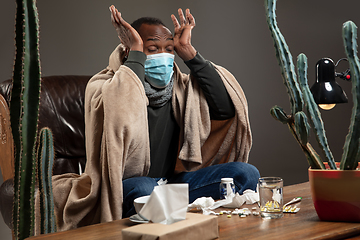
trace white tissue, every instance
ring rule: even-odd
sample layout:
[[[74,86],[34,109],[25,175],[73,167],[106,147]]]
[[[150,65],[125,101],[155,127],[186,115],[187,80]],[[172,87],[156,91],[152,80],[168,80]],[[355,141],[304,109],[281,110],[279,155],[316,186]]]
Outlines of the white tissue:
[[[239,193],[236,193],[231,202],[227,204],[223,205],[223,207],[233,208],[237,208],[241,206],[246,203],[247,204],[254,204],[254,203],[259,201],[259,194],[256,192],[250,189],[248,189],[244,191],[242,195],[239,195]]]
[[[225,199],[221,200],[215,202],[211,197],[202,197],[197,199],[192,203],[188,205],[188,210],[190,210],[194,208],[201,209],[205,215],[212,214],[214,209],[215,209],[222,206],[222,207],[233,208],[238,208],[244,204],[253,204],[259,201],[259,194],[251,189],[250,189],[245,190],[242,195],[238,194],[240,193],[232,194]]]
[[[196,199],[194,202],[188,205],[188,210],[190,210],[194,208],[201,209],[207,209],[213,206],[215,202],[212,197],[203,197]]]
[[[168,184],[164,185],[156,186],[155,187],[149,198],[149,199],[138,214],[155,223],[170,224],[182,220],[186,218],[187,207],[189,202],[188,191],[188,184]]]
[[[167,184],[168,180],[167,179],[163,180],[161,177],[160,180],[158,180],[157,184],[159,185],[163,185]]]

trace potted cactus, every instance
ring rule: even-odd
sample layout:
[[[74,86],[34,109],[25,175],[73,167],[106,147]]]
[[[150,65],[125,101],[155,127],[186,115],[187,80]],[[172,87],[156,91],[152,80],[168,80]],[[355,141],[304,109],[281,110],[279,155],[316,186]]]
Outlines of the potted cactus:
[[[56,227],[54,214],[51,181],[54,153],[52,135],[50,129],[46,128],[41,129],[39,139],[37,138],[38,130],[38,118],[39,110],[41,78],[39,52],[39,23],[37,9],[35,0],[16,0],[15,45],[16,49],[12,81],[12,86],[10,105],[10,114],[11,126],[14,143],[15,160],[14,193],[13,218],[13,227],[15,239],[24,239],[35,234],[35,215],[40,216],[37,220],[39,227],[39,233],[56,232]],[[35,188],[37,185],[39,189],[39,214],[35,214]]]
[[[309,178],[314,205],[318,215],[321,220],[339,221],[360,221],[360,193],[356,189],[360,189],[360,171],[357,170],[360,157],[360,121],[359,117],[360,111],[360,65],[357,53],[357,27],[353,22],[349,21],[344,23],[342,32],[345,51],[349,62],[352,75],[352,92],[354,104],[351,117],[351,122],[343,149],[343,154],[340,162],[335,162],[334,158],[330,150],[326,136],[324,126],[319,109],[315,102],[310,90],[307,79],[307,57],[303,53],[298,56],[297,61],[297,71],[296,71],[289,48],[277,24],[275,12],[276,6],[276,0],[265,0],[265,5],[267,22],[273,39],[276,52],[276,56],[281,70],[282,77],[290,99],[291,113],[287,114],[280,106],[274,106],[270,111],[271,115],[277,120],[284,124],[286,124],[303,151],[310,166],[309,171]],[[318,143],[326,159],[324,162],[315,150],[309,142],[309,133],[312,128]]]

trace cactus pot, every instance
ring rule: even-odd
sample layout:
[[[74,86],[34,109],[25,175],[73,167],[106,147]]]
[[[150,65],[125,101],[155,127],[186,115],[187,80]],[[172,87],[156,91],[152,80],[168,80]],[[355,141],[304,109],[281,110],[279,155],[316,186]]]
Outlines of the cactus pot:
[[[360,222],[360,170],[330,170],[312,169],[310,167],[308,171],[309,175],[309,179],[312,198],[317,214],[320,220],[327,221],[352,222]]]

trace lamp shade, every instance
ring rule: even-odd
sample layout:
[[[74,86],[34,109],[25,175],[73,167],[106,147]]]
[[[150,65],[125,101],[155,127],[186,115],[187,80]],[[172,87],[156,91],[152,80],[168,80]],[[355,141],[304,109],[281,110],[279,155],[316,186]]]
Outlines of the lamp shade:
[[[328,104],[347,103],[348,99],[345,93],[335,80],[335,66],[333,61],[329,58],[322,58],[317,62],[316,67],[316,80],[315,84],[311,87],[311,91],[313,95],[314,99],[317,104]]]

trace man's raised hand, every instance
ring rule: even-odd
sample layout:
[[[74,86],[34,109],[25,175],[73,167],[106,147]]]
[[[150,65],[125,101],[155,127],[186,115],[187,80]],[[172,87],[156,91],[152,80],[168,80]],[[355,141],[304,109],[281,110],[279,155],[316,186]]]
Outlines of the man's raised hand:
[[[120,40],[124,45],[127,49],[139,51],[143,51],[143,42],[138,32],[128,23],[121,17],[121,14],[113,5],[109,8],[111,12],[111,19],[112,23],[116,30],[119,38]]]
[[[196,54],[196,50],[195,49],[191,44],[191,32],[192,30],[195,26],[195,20],[191,13],[189,9],[186,9],[185,17],[182,10],[179,7],[178,11],[180,23],[178,21],[174,14],[170,15],[174,25],[174,46],[175,50],[181,59],[182,58],[185,62],[194,58]]]

